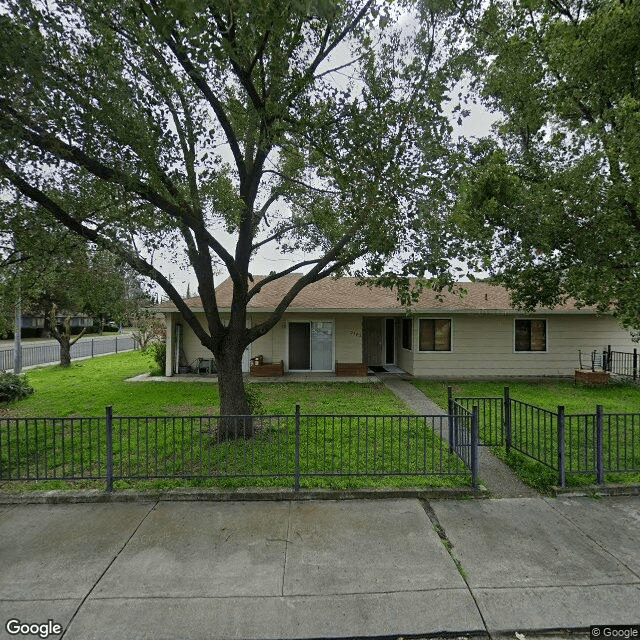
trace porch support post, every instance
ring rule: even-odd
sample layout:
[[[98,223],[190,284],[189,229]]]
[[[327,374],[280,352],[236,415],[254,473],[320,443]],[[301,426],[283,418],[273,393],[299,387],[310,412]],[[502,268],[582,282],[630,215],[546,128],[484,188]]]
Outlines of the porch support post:
[[[174,332],[173,313],[166,313],[166,355],[165,376],[169,377],[173,375],[174,368],[173,357],[174,350],[173,346],[174,336]]]

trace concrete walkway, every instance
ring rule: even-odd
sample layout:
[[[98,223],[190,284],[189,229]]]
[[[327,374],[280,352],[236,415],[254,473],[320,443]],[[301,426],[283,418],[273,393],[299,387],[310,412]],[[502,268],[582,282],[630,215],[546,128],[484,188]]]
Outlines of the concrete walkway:
[[[245,383],[332,383],[336,384],[350,382],[369,384],[378,382],[376,376],[343,376],[337,377],[332,373],[287,373],[283,376],[266,376],[254,377],[244,374]],[[214,374],[199,375],[195,374],[176,374],[172,376],[152,376],[149,372],[125,379],[125,382],[157,382],[161,383],[192,382],[218,383],[218,376]]]
[[[493,454],[488,447],[480,447],[478,460],[479,466],[479,474],[482,482],[494,497],[534,497],[538,495],[536,491],[526,485],[515,475],[512,470]],[[387,388],[406,403],[415,413],[423,415],[447,415],[444,410],[410,383],[397,374],[376,374]]]
[[[640,497],[620,497],[603,500],[522,498],[518,499],[422,502],[415,500],[240,502],[150,502],[95,504],[23,505],[0,508],[0,638],[11,638],[5,627],[7,621],[61,624],[61,632],[48,636],[67,640],[90,639],[344,638],[456,635],[490,637],[524,631],[529,640],[541,631],[572,630],[572,638],[593,624],[640,624]]]

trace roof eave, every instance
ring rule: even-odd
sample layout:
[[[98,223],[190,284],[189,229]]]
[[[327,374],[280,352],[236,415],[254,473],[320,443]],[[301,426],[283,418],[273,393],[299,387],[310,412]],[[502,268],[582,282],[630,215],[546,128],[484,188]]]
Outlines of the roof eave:
[[[415,307],[411,309],[411,315],[424,314],[453,314],[476,315],[513,315],[517,316],[544,315],[611,315],[612,312],[598,312],[594,309],[583,308],[579,309],[539,309],[532,312],[515,309],[476,309],[444,308],[440,307],[432,308],[421,308]],[[289,307],[284,313],[311,314],[350,314],[373,315],[405,315],[407,311],[403,308],[357,308],[353,309],[335,308],[307,308]],[[276,308],[266,307],[248,307],[247,313],[273,313]],[[157,310],[161,313],[178,313],[177,307]],[[204,313],[204,307],[190,307],[191,311],[195,313]],[[230,313],[230,308],[222,307],[218,309],[221,314]]]

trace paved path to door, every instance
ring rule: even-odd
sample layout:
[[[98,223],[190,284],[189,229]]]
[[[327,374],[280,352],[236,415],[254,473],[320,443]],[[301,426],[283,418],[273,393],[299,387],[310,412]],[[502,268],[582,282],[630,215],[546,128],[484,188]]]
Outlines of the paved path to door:
[[[448,500],[423,503],[417,500],[234,502],[166,501],[123,503],[0,506],[0,638],[9,638],[5,622],[44,623],[49,619],[63,627],[63,633],[48,637],[69,640],[116,638],[140,640],[226,638],[264,639],[386,637],[441,635],[489,637],[523,631],[529,640],[542,630],[568,629],[583,632],[592,624],[640,624],[640,496],[599,500],[530,498],[462,501]]]
[[[480,447],[478,459],[479,465],[479,474],[482,482],[494,497],[533,497],[538,495],[536,491],[526,485],[512,472],[510,468],[495,456],[488,447]],[[392,392],[406,403],[417,415],[447,415],[445,411],[409,382],[403,379],[398,374],[377,374],[380,379]]]

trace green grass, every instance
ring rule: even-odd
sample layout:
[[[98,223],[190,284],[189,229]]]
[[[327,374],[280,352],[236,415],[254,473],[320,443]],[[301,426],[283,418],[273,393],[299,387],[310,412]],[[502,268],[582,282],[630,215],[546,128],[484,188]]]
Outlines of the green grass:
[[[556,412],[558,405],[565,405],[565,413],[594,413],[596,404],[602,404],[606,412],[616,412],[633,413],[640,412],[640,386],[622,381],[612,383],[605,387],[589,387],[582,385],[576,385],[570,380],[543,380],[539,381],[455,381],[451,383],[455,396],[476,396],[480,397],[503,396],[504,386],[509,386],[511,397]],[[447,382],[417,380],[412,383],[441,406],[446,409],[447,395]]]
[[[2,468],[5,472],[46,467],[46,478],[83,475],[103,475],[106,442],[104,412],[107,405],[114,406],[114,454],[117,476],[121,459],[123,475],[141,476],[139,480],[118,481],[116,487],[136,486],[142,488],[189,485],[233,487],[242,486],[292,486],[292,477],[274,478],[273,474],[292,474],[295,446],[294,419],[273,421],[266,417],[256,417],[257,433],[251,439],[222,439],[218,429],[219,398],[217,385],[210,382],[125,382],[126,378],[148,371],[151,361],[138,351],[77,362],[69,368],[51,367],[30,371],[27,377],[37,392],[28,399],[0,408],[0,431],[3,427]],[[399,418],[412,414],[407,406],[381,384],[331,383],[251,383],[251,387],[266,415],[292,415],[298,403],[303,414],[396,415],[393,420],[326,422],[303,418],[301,426],[302,470],[332,474],[340,470],[360,474],[366,471],[376,471],[365,477],[303,477],[302,487],[352,488],[387,486],[468,486],[470,478],[456,457],[451,457],[431,430],[413,420]],[[451,464],[459,475],[443,477],[419,475],[439,468]],[[2,424],[2,418],[68,418],[64,421],[31,421],[27,430],[23,421]],[[180,476],[156,480],[142,480],[156,467],[160,475]],[[61,480],[34,483],[33,488],[55,488]],[[126,416],[157,416],[166,420],[128,420]],[[265,475],[249,480],[241,475],[250,472]],[[392,470],[408,474],[404,476],[384,476]],[[189,475],[215,476],[193,481]],[[179,416],[200,416],[198,420],[184,419]],[[79,421],[80,417],[95,417],[93,421]],[[218,474],[237,477],[214,477]],[[25,483],[15,485],[22,490]]]
[[[129,383],[126,379],[149,371],[151,364],[149,357],[138,351],[73,362],[67,370],[58,366],[45,367],[27,372],[27,377],[36,392],[26,400],[0,408],[0,416],[26,417],[54,416],[58,417],[79,416],[102,416],[107,405],[113,405],[114,415],[180,415],[202,413],[214,413],[218,412],[219,398],[217,385],[210,383],[165,383],[151,382]]]
[[[566,380],[543,380],[539,381],[455,381],[450,383],[455,397],[498,397],[503,395],[504,387],[509,386],[511,398],[557,413],[558,405],[564,405],[566,414],[595,414],[596,404],[602,404],[605,413],[631,413],[640,414],[640,386],[624,381],[616,381],[605,387],[589,387]],[[525,455],[512,450],[508,455],[503,447],[493,447],[493,451],[515,471],[524,482],[545,494],[559,481],[557,472]],[[592,429],[585,430],[575,422],[567,422],[566,445],[567,457],[574,469],[584,468],[585,432],[588,453],[587,468],[594,466],[592,452],[594,451]],[[636,419],[634,429],[629,428],[625,439],[621,433],[609,442],[605,434],[604,451],[606,461],[609,447],[613,453],[618,445],[627,447],[626,452],[633,466],[640,467],[640,421]],[[556,423],[549,421],[546,428],[529,434],[529,441],[533,447],[544,452],[549,461],[556,462],[557,448],[551,445],[549,436]],[[412,383],[445,410],[447,406],[447,382],[417,380]],[[606,482],[640,483],[640,472],[619,473],[608,472],[605,477]],[[585,475],[567,474],[567,482],[571,487],[595,483],[594,475],[590,473]],[[480,424],[480,438],[487,440],[489,430],[499,426],[500,416],[496,415]],[[575,427],[569,432],[569,423]]]

